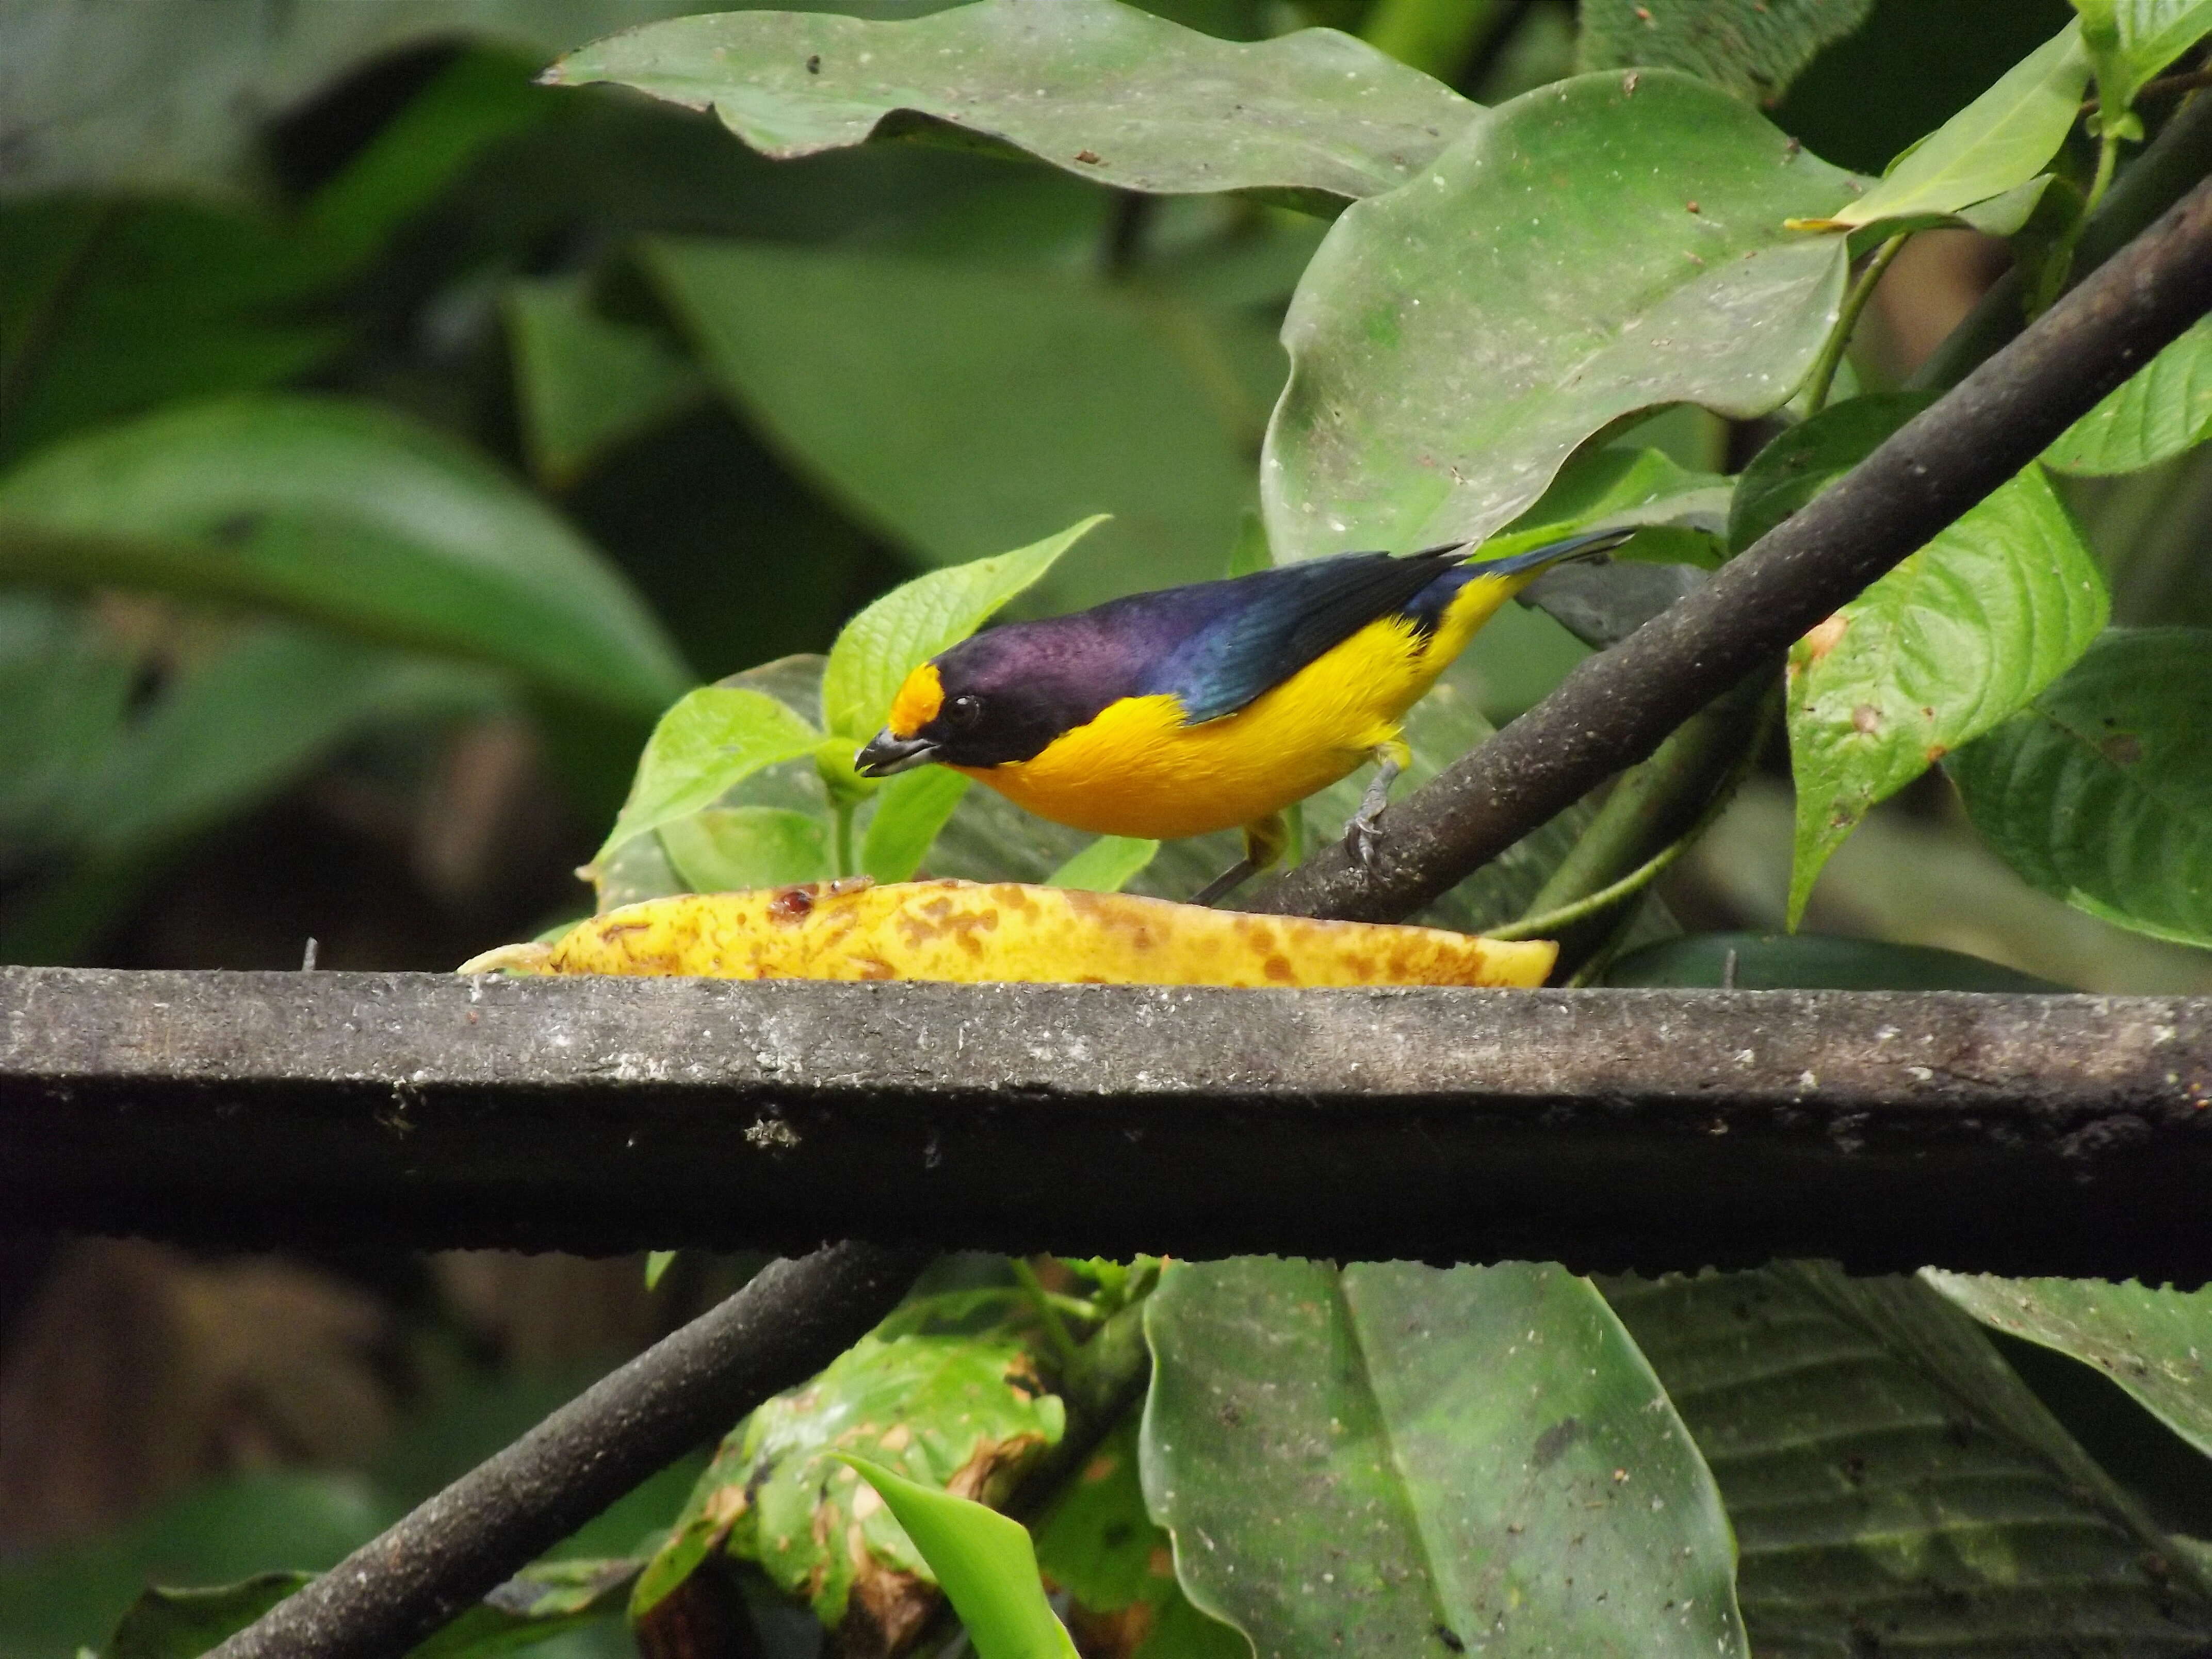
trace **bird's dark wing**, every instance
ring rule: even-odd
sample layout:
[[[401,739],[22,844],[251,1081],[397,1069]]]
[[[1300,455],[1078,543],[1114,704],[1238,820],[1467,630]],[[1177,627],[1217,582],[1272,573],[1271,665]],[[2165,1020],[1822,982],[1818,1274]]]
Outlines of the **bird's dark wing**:
[[[1414,597],[1458,563],[1462,554],[1450,547],[1401,557],[1382,554],[1347,554],[1279,567],[1216,585],[1219,612],[1158,661],[1147,674],[1144,692],[1174,694],[1192,724],[1232,714],[1374,621],[1404,609]]]

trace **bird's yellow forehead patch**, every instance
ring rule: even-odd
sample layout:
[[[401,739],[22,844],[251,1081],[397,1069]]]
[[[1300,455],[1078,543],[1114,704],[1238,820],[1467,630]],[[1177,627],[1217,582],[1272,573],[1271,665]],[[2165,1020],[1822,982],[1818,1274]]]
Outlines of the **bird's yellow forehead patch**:
[[[889,710],[888,727],[895,738],[907,738],[934,719],[941,708],[944,696],[941,680],[934,665],[926,663],[913,671],[900,687]]]

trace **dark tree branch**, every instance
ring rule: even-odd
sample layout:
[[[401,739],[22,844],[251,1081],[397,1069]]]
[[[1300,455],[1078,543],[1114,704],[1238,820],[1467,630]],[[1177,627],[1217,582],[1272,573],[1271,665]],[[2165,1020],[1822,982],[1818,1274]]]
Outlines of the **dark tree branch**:
[[[653,1473],[702,1442],[721,1434],[760,1401],[814,1374],[874,1325],[902,1297],[925,1259],[868,1244],[842,1243],[768,1267],[740,1291],[605,1378],[215,1650],[215,1659],[386,1659],[402,1654]]]
[[[834,1231],[1025,1253],[1300,1253],[1348,1259],[1560,1260],[1581,1268],[1684,1269],[1821,1255],[1864,1272],[1938,1265],[2013,1273],[2212,1276],[2202,1196],[2212,1184],[2212,1000],[1704,992],[1232,991],[1121,987],[829,983],[15,969],[0,973],[0,1215],[16,1226],[149,1232],[224,1244],[323,1240],[614,1251],[653,1244],[802,1247]]]
[[[1411,915],[1619,771],[1648,757],[1674,727],[1776,655],[2035,459],[2064,428],[2212,307],[2212,183],[2200,184],[2179,204],[1823,495],[1620,644],[1582,663],[1553,694],[1383,817],[1376,873],[1365,872],[1336,843],[1251,893],[1248,908],[1297,915],[1389,921]]]

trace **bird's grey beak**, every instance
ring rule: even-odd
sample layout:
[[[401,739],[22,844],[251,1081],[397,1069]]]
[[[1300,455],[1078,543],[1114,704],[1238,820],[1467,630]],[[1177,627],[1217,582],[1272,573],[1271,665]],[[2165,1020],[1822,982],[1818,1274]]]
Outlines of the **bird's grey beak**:
[[[854,768],[862,776],[885,777],[930,762],[935,757],[939,746],[934,740],[920,737],[899,738],[885,727],[856,753]]]

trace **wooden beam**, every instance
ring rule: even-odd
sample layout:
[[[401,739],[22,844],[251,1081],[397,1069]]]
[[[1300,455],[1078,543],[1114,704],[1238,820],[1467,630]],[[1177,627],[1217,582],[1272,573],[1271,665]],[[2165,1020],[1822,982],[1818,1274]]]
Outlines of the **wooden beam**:
[[[606,1253],[654,1245],[805,1249],[830,1237],[1079,1255],[1279,1253],[1351,1258],[1556,1259],[1585,1268],[1687,1269],[1819,1255],[1868,1273],[1917,1267],[2201,1281],[2212,1275],[2212,999],[1755,992],[1231,991],[1100,987],[896,984],[0,969],[0,1226],[140,1233],[219,1244],[497,1245]]]

